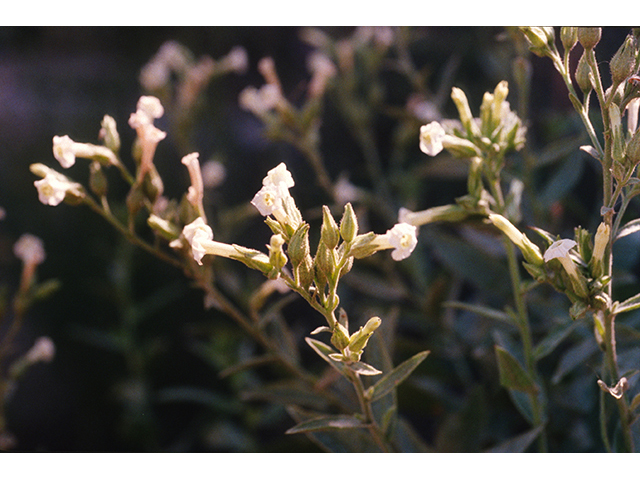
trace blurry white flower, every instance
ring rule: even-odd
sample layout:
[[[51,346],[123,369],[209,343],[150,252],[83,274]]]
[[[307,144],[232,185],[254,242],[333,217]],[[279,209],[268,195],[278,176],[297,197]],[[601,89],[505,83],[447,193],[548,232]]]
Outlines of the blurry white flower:
[[[29,351],[25,354],[25,359],[28,363],[33,364],[39,362],[43,362],[48,363],[52,361],[55,355],[55,343],[48,337],[39,337]]]
[[[262,115],[267,112],[275,108],[282,99],[282,95],[280,89],[277,85],[269,84],[265,84],[259,90],[254,87],[247,87],[239,94],[239,103],[242,108],[251,112],[258,116]]]
[[[14,254],[25,264],[33,264],[37,265],[42,263],[46,257],[43,243],[41,239],[31,234],[23,234],[16,242],[13,247]]]
[[[333,62],[325,55],[319,52],[313,52],[308,58],[307,62],[309,70],[312,74],[312,78],[309,85],[309,96],[314,97],[319,96],[323,94],[327,84],[328,80],[336,74],[337,70]]]
[[[444,129],[438,122],[434,121],[426,125],[421,126],[420,133],[420,148],[422,152],[430,156],[435,156],[443,150],[443,146],[442,142],[446,134]]]
[[[343,205],[349,203],[353,203],[359,200],[363,197],[363,191],[356,186],[351,182],[346,174],[341,174],[334,186],[334,193],[337,203]]]
[[[283,205],[282,199],[289,195],[288,190],[282,185],[264,185],[255,195],[251,202],[259,211],[261,215],[266,216],[273,214],[278,219],[286,216]]]
[[[248,56],[247,52],[243,47],[239,46],[235,46],[227,55],[220,60],[221,66],[231,71],[235,72],[239,74],[245,73],[248,67]]]
[[[203,181],[204,186],[208,188],[214,188],[220,186],[224,181],[226,177],[226,170],[224,165],[222,162],[215,160],[208,160],[201,166],[201,170]]]
[[[153,158],[157,144],[166,137],[166,133],[155,127],[153,123],[155,119],[162,117],[164,113],[164,109],[158,98],[151,96],[141,96],[137,104],[137,109],[135,113],[132,113],[129,119],[129,125],[135,129],[142,149],[141,162],[139,172],[139,181],[151,169]]]

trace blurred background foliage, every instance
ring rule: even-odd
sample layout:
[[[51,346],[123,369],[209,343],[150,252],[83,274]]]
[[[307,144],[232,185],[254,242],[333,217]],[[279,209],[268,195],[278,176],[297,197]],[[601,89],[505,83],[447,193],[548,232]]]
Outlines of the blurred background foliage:
[[[295,147],[266,139],[258,119],[238,107],[238,95],[246,86],[264,83],[255,66],[265,55],[273,58],[286,95],[293,103],[302,99],[309,77],[305,59],[312,49],[301,37],[305,29],[290,27],[107,28],[0,27],[0,204],[8,213],[0,225],[0,266],[7,289],[16,284],[21,269],[10,248],[21,233],[29,232],[43,238],[48,258],[38,269],[40,279],[57,278],[62,285],[54,295],[31,310],[19,341],[25,350],[38,335],[49,335],[57,344],[54,363],[36,365],[20,383],[7,408],[7,422],[22,451],[160,451],[273,452],[319,451],[318,445],[302,435],[284,435],[295,423],[282,403],[258,388],[283,373],[267,366],[221,376],[221,372],[249,356],[257,348],[233,322],[218,311],[204,309],[202,296],[178,270],[131,246],[90,210],[63,205],[53,208],[40,204],[28,165],[36,161],[55,166],[51,150],[52,136],[69,134],[76,141],[96,142],[101,118],[107,113],[117,120],[126,159],[135,134],[125,123],[143,91],[138,80],[140,70],[167,40],[179,41],[197,56],[221,57],[240,44],[249,54],[249,71],[216,78],[207,88],[203,107],[193,125],[192,147],[203,161],[214,157],[226,166],[225,182],[205,195],[217,239],[262,249],[270,234],[259,217],[245,223],[233,222],[259,188],[266,171],[284,160],[296,181],[293,194],[306,219],[319,222],[321,205],[330,201],[316,181],[313,170]],[[379,314],[393,343],[395,364],[424,349],[431,355],[399,390],[399,410],[425,442],[435,451],[484,451],[529,430],[498,378],[493,344],[508,342],[513,328],[497,320],[442,307],[443,301],[456,300],[502,308],[510,297],[505,265],[483,249],[482,234],[474,225],[421,227],[418,247],[413,256],[398,266],[387,259],[364,263],[346,277],[340,299],[353,319]],[[597,165],[577,148],[587,142],[560,79],[549,62],[528,54],[522,39],[509,29],[494,27],[417,27],[404,30],[411,58],[425,82],[420,93],[433,110],[422,120],[457,117],[449,92],[454,85],[464,89],[475,114],[484,94],[502,80],[509,80],[511,105],[525,115],[529,130],[526,150],[513,158],[509,171],[523,175],[528,155],[537,163],[525,194],[524,220],[569,237],[576,224],[595,230],[601,193]],[[428,158],[417,148],[420,122],[401,113],[417,89],[397,67],[383,62],[377,74],[356,79],[367,116],[368,147],[376,151],[388,196],[355,204],[360,220],[376,232],[384,232],[401,206],[419,210],[451,202],[466,191],[465,166],[445,156]],[[550,348],[538,367],[549,386],[549,442],[551,451],[601,451],[595,366],[600,359],[588,322],[577,323]],[[327,95],[320,132],[326,169],[333,180],[343,175],[363,191],[380,193],[381,184],[367,172],[367,156],[339,97]],[[309,370],[320,372],[325,366],[302,340],[321,320],[300,298],[281,297],[279,307]],[[169,197],[179,198],[189,185],[188,173],[179,160],[186,152],[169,129],[154,158]],[[568,323],[568,304],[548,290],[539,289],[532,322],[536,338]],[[257,288],[263,278],[232,262],[219,261],[220,275],[227,290],[239,298],[247,284]],[[638,239],[631,235],[621,242],[618,268],[627,276],[626,295],[637,293]],[[598,48],[598,59],[609,60],[630,29],[606,28]],[[531,86],[528,99],[515,87],[514,61],[524,61],[530,66]],[[335,39],[353,35],[354,28],[330,27],[322,30]],[[638,348],[625,350],[630,365],[638,359]],[[624,319],[631,328],[640,323],[638,315]],[[114,181],[113,197],[126,195]]]

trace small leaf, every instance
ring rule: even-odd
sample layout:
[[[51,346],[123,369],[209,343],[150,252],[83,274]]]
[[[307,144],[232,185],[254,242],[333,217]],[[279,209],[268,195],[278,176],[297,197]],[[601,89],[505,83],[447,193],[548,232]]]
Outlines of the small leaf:
[[[640,407],[640,393],[636,394],[632,401],[630,405],[630,411],[632,412]]]
[[[418,366],[427,356],[431,352],[427,351],[422,351],[399,365],[390,372],[384,375],[372,388],[370,400],[374,401],[384,396],[390,392],[405,380]]]
[[[327,332],[331,333],[332,331],[329,327],[325,326],[321,326],[311,331],[313,332],[310,332],[311,335],[315,335],[323,332]]]
[[[497,357],[500,377],[500,384],[506,388],[533,394],[537,394],[538,387],[530,376],[513,356],[504,349],[496,345],[495,349]]]
[[[362,362],[355,362],[353,363],[347,364],[347,368],[358,374],[362,375],[371,376],[382,374],[382,372],[374,367],[366,363]]]
[[[512,438],[504,442],[489,450],[488,453],[524,453],[526,450],[541,433],[544,427],[540,426],[525,433]]]
[[[362,428],[366,426],[363,422],[353,416],[347,415],[330,415],[328,416],[318,417],[310,420],[304,421],[286,431],[285,434],[290,434],[310,432],[327,430],[342,429]]]

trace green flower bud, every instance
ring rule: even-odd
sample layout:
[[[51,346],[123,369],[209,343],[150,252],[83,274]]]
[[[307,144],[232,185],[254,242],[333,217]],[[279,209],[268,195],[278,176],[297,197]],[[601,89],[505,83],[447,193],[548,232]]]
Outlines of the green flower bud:
[[[350,203],[347,203],[345,206],[344,213],[340,225],[340,234],[345,242],[349,243],[353,241],[356,237],[358,229],[358,223],[357,218],[353,209]]]
[[[554,46],[555,38],[555,33],[553,27],[520,27],[520,29],[524,34],[530,45],[530,50],[535,54],[539,56],[544,56],[549,55],[552,51],[552,46]]]
[[[560,35],[561,41],[566,52],[571,51],[577,42],[578,36],[578,32],[576,27],[562,27],[560,30]]]
[[[328,279],[332,278],[336,269],[336,261],[333,250],[329,250],[324,243],[320,242],[318,246],[317,252],[314,259],[314,265],[316,272],[321,274]]]
[[[610,227],[606,224],[603,221],[599,226],[595,235],[593,251],[590,263],[590,268],[593,278],[598,278],[603,275],[604,269],[605,251],[610,239]]]
[[[579,27],[577,32],[578,40],[585,50],[591,50],[597,45],[601,38],[602,30],[600,27]]]
[[[629,165],[638,165],[640,162],[640,129],[638,129],[633,135],[627,144],[625,153],[626,159]]]
[[[338,322],[336,322],[333,329],[333,333],[331,338],[331,342],[338,350],[342,351],[349,346],[350,340],[349,333],[347,329],[343,325]]]
[[[373,254],[379,250],[379,245],[375,242],[377,235],[371,231],[366,234],[358,235],[353,241],[350,251],[350,253],[354,258],[359,259],[364,258]]]
[[[374,332],[382,323],[380,317],[372,317],[367,323],[351,336],[348,346],[350,352],[355,353],[362,352],[368,342],[368,340]]]
[[[297,229],[292,236],[287,247],[287,252],[294,267],[298,266],[302,262],[308,257],[310,256],[310,250],[308,234],[309,230],[309,225],[303,222]]]
[[[169,241],[177,239],[180,235],[181,231],[174,225],[168,221],[152,213],[147,220],[148,225],[157,233],[164,238]]]
[[[331,250],[335,248],[340,240],[340,233],[339,228],[334,219],[328,207],[323,205],[323,223],[321,229],[321,241]]]
[[[631,75],[635,73],[636,67],[637,44],[635,38],[629,34],[623,44],[610,61],[610,69],[613,83],[618,84],[623,82]]]
[[[452,89],[451,97],[457,108],[461,122],[468,135],[473,136],[479,136],[480,132],[478,127],[475,122],[469,106],[467,98],[464,92],[460,88],[454,87]]]
[[[585,96],[593,89],[592,74],[591,70],[587,62],[585,52],[579,59],[575,74],[576,81],[581,90]]]
[[[526,261],[536,266],[541,266],[545,262],[538,246],[533,243],[508,220],[501,215],[495,214],[490,214],[488,217],[490,221],[506,235],[521,251]]]
[[[108,184],[107,179],[103,171],[99,162],[93,161],[90,165],[90,170],[89,185],[92,192],[98,197],[102,197],[106,196]]]
[[[276,272],[280,272],[284,266],[287,262],[287,258],[283,250],[284,240],[281,235],[272,235],[268,248],[270,253],[269,256],[269,260],[271,264]]]

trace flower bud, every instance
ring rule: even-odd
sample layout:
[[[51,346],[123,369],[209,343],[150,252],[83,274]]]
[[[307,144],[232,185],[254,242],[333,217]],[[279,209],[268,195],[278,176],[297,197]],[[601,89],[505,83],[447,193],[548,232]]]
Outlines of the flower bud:
[[[90,164],[90,170],[89,185],[91,190],[96,196],[101,197],[106,196],[108,183],[107,184],[107,179],[101,167],[100,163],[95,161]]]
[[[610,232],[610,228],[606,223],[602,222],[599,226],[595,235],[593,252],[590,263],[590,267],[593,278],[597,278],[603,275],[604,271],[605,250],[609,242]]]
[[[561,41],[566,52],[571,51],[577,42],[578,36],[578,32],[576,27],[562,27],[560,30],[560,35]]]
[[[583,53],[579,60],[575,73],[576,82],[585,96],[593,89],[592,75],[591,70],[587,62],[585,53]]]
[[[578,40],[585,50],[591,50],[597,45],[601,38],[602,30],[600,27],[579,27],[577,32]]]
[[[490,214],[488,217],[490,221],[506,235],[521,251],[526,261],[537,266],[541,266],[544,262],[542,255],[538,246],[533,243],[508,220],[501,215],[495,214]]]
[[[341,351],[343,351],[349,344],[350,339],[348,330],[344,326],[338,322],[336,322],[333,329],[333,333],[331,338],[331,342],[335,347]]]
[[[625,153],[627,164],[634,165],[638,165],[640,162],[640,129],[637,129],[627,144]]]
[[[610,62],[610,69],[613,83],[618,84],[623,82],[631,75],[635,72],[636,66],[637,44],[635,38],[629,34],[623,44],[612,58]]]
[[[105,115],[101,123],[101,129],[99,133],[99,138],[102,140],[104,145],[112,151],[117,154],[121,146],[121,141],[117,130],[117,126],[115,120],[110,115]]]
[[[283,250],[284,240],[281,235],[277,234],[271,236],[270,245],[268,246],[269,252],[269,260],[275,271],[275,272],[279,273],[287,262],[287,258]]]
[[[346,203],[344,211],[343,216],[340,223],[340,234],[345,242],[349,243],[353,241],[356,237],[358,229],[358,223],[357,218],[353,209],[350,203]]]
[[[551,46],[554,45],[555,39],[555,33],[553,27],[520,27],[520,29],[524,34],[530,45],[530,49],[535,55],[542,56],[548,55],[551,51]]]
[[[323,205],[323,223],[321,229],[321,241],[331,250],[335,248],[340,240],[340,233],[339,228],[334,219],[328,207]]]
[[[359,330],[350,337],[350,340],[348,345],[349,349],[352,353],[357,353],[362,352],[366,345],[369,339],[374,332],[382,323],[380,317],[373,317],[369,320],[368,320],[365,326],[360,328]]]
[[[468,135],[475,136],[479,136],[480,132],[478,127],[475,122],[469,106],[467,98],[464,92],[460,88],[452,87],[451,97],[457,108],[461,122]]]
[[[307,258],[310,254],[309,237],[308,239],[309,224],[303,223],[295,232],[290,239],[287,250],[293,266],[297,266]]]

